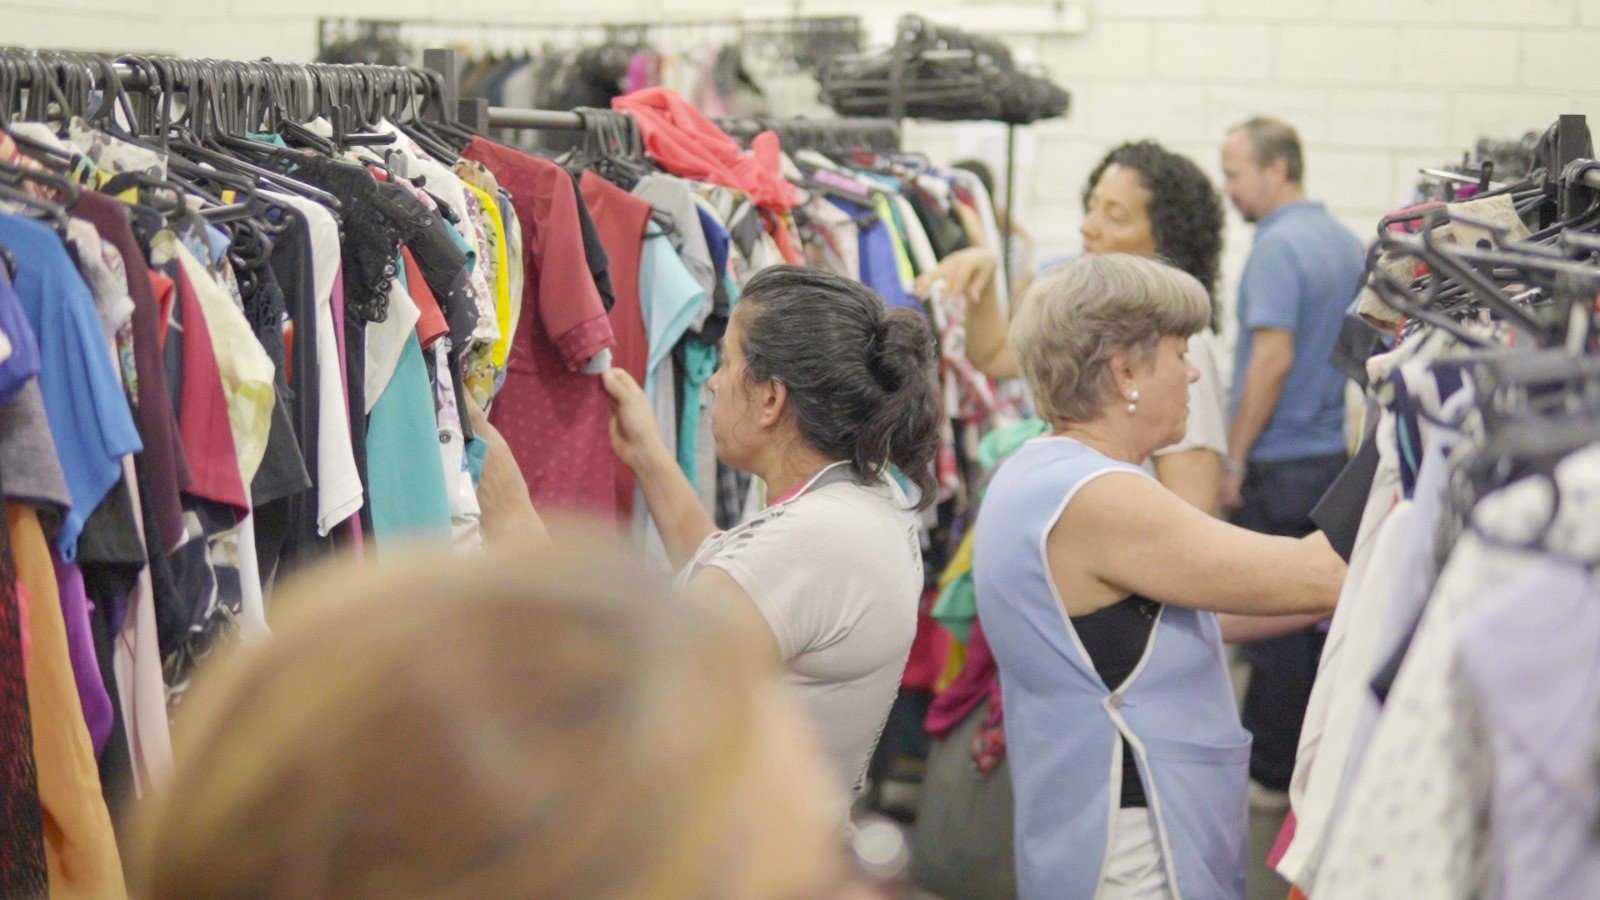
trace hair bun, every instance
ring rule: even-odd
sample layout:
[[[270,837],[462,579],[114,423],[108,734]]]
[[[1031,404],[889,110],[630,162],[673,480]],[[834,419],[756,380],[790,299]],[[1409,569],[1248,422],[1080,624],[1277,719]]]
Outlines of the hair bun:
[[[897,392],[908,383],[923,376],[933,359],[934,341],[931,329],[921,316],[911,310],[898,309],[891,310],[878,321],[869,350],[869,368],[881,386],[890,393]]]

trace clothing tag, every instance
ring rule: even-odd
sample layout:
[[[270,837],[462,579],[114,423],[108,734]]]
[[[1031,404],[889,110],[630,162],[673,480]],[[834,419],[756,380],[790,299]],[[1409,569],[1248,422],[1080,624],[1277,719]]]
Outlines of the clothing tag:
[[[613,357],[610,349],[601,349],[585,364],[582,370],[583,374],[599,375],[613,367]]]

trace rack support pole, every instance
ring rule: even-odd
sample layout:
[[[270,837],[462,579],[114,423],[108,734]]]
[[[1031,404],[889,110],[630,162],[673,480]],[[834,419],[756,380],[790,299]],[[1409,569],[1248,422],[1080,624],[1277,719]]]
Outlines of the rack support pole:
[[[1005,182],[1005,224],[1002,233],[1002,258],[1000,262],[1001,270],[1006,278],[1008,288],[1014,287],[1017,274],[1011,271],[1011,244],[1014,227],[1015,201],[1016,125],[1007,124],[1007,156]]]

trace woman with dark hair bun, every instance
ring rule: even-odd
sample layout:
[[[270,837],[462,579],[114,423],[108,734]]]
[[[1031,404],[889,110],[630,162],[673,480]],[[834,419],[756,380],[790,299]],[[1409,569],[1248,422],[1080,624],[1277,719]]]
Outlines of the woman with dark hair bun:
[[[773,503],[750,521],[720,533],[659,435],[650,404],[636,382],[616,368],[603,376],[614,405],[611,440],[619,457],[634,471],[681,582],[732,598],[737,607],[760,612],[777,654],[816,722],[844,784],[858,788],[898,688],[914,635],[923,575],[916,511],[933,500],[939,409],[934,374],[935,342],[928,324],[913,311],[888,309],[881,298],[861,284],[815,270],[776,266],[750,280],[723,340],[721,366],[708,385],[714,396],[713,431],[719,460],[763,479]],[[909,500],[890,472],[891,466],[915,486],[919,500]]]

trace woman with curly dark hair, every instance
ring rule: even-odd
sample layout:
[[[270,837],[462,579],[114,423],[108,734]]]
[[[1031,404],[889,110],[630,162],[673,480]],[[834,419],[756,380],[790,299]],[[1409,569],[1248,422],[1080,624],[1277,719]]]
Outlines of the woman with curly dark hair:
[[[1161,260],[1197,278],[1211,298],[1211,325],[1189,340],[1187,359],[1200,375],[1190,388],[1188,429],[1183,440],[1156,453],[1152,464],[1159,480],[1168,488],[1207,513],[1216,514],[1223,473],[1227,428],[1217,335],[1220,319],[1217,286],[1224,216],[1221,199],[1204,172],[1192,161],[1149,140],[1126,143],[1111,150],[1089,175],[1083,194],[1085,217],[1080,228],[1085,253],[1127,253]],[[953,254],[923,280],[928,284],[943,279],[946,289],[965,293],[969,298],[967,355],[979,370],[996,379],[1017,378],[1021,373],[1007,338],[1007,314],[1000,309],[993,290],[994,254],[977,248]]]
[[[1211,332],[1220,329],[1220,309],[1215,292],[1223,240],[1224,213],[1221,198],[1203,171],[1189,158],[1167,150],[1153,140],[1126,143],[1110,151],[1090,174],[1081,195],[1086,215],[1080,230],[1087,253],[1125,252],[1157,258],[1196,277],[1212,299]]]

